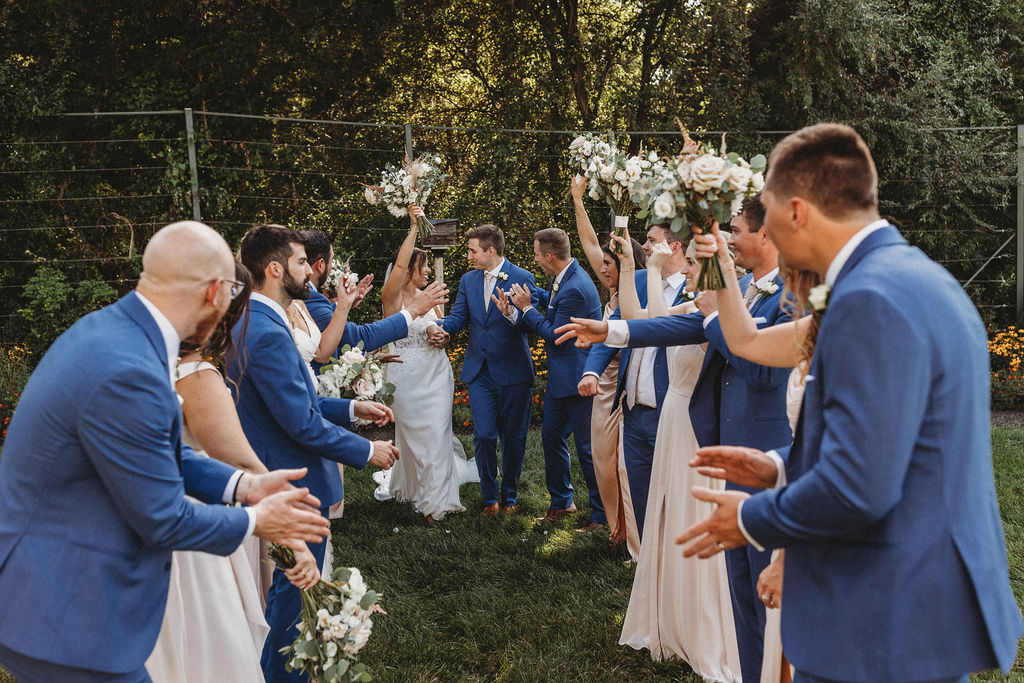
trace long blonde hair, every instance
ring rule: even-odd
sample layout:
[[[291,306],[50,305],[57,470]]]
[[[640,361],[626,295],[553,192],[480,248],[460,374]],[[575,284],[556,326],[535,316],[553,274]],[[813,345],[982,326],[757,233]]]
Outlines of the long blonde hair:
[[[792,269],[785,265],[780,253],[779,264],[784,283],[784,288],[780,306],[783,311],[796,321],[808,314],[812,317],[805,335],[797,340],[797,344],[801,351],[801,358],[797,366],[800,370],[801,380],[808,373],[815,346],[823,311],[811,311],[808,302],[809,293],[812,288],[822,283],[822,278],[817,273],[807,270]]]

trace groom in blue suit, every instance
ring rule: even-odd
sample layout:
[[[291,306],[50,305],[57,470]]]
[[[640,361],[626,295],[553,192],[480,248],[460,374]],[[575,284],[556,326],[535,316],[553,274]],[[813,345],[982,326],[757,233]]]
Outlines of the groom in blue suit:
[[[575,447],[589,492],[590,508],[589,522],[582,530],[607,524],[595,477],[590,444],[590,427],[593,398],[578,395],[577,386],[583,374],[586,352],[571,346],[556,346],[554,330],[572,317],[600,316],[600,300],[594,283],[571,255],[569,238],[562,229],[549,228],[536,232],[534,243],[535,262],[547,275],[552,276],[552,283],[545,298],[545,314],[540,314],[534,304],[536,293],[521,285],[513,285],[510,296],[500,295],[503,312],[512,313],[508,304],[514,305],[526,326],[544,339],[548,363],[548,380],[545,392],[542,431],[546,480],[551,500],[545,520],[576,512],[570,475],[570,458],[567,440],[570,431],[574,436]]]
[[[726,443],[763,449],[787,442],[791,436],[786,410],[786,386],[790,369],[757,365],[733,354],[725,343],[715,309],[713,293],[705,292],[696,300],[701,312],[688,315],[626,321],[608,321],[606,345],[637,347],[708,343],[708,350],[688,408],[697,442],[704,447]],[[751,314],[759,327],[772,326],[790,320],[780,308],[783,287],[778,272],[778,251],[768,236],[764,224],[764,206],[756,196],[744,200],[741,213],[733,219],[733,246],[736,252],[736,264],[752,271],[738,282]],[[725,554],[742,671],[744,680],[759,680],[762,662],[765,608],[756,591],[757,580],[770,560],[770,554],[751,547],[743,547]],[[750,491],[729,482],[727,488]]]
[[[969,672],[1013,665],[1023,624],[1009,585],[1005,544],[994,488],[991,455],[988,352],[984,324],[956,279],[907,242],[877,212],[877,173],[866,145],[851,127],[823,123],[791,134],[772,151],[765,194],[768,230],[789,265],[818,273],[824,281],[817,309],[823,311],[793,447],[780,449],[788,485],[761,493],[695,491],[699,498],[719,504],[715,514],[681,534],[679,543],[695,539],[684,553],[710,556],[723,546],[786,547],[782,632],[784,652],[797,669],[796,681],[967,681]],[[773,462],[758,450],[717,448],[741,461],[774,470]]]
[[[277,467],[306,467],[309,471],[303,482],[321,501],[321,514],[326,518],[328,508],[343,498],[343,487],[336,461],[362,470],[369,462],[387,470],[399,455],[390,441],[371,442],[348,429],[357,417],[370,419],[382,425],[393,419],[390,409],[378,403],[318,397],[312,378],[293,340],[285,311],[291,300],[304,298],[310,272],[301,234],[279,225],[258,225],[246,233],[241,242],[239,257],[253,275],[254,287],[247,318],[243,317],[232,332],[236,352],[228,360],[227,372],[238,402],[238,410],[243,429],[259,458],[271,469]],[[263,653],[262,664],[268,681],[301,681],[300,672],[286,673],[281,648],[294,642],[300,607],[299,590],[277,569],[267,600],[267,619],[271,628]],[[325,547],[323,543],[309,544],[319,565],[323,562]]]
[[[460,378],[467,386],[474,427],[474,456],[478,467],[484,516],[493,516],[500,510],[509,515],[516,509],[519,477],[521,473],[529,424],[534,368],[527,337],[527,328],[513,316],[506,316],[496,307],[497,294],[506,293],[513,284],[534,287],[534,275],[504,259],[504,237],[501,229],[492,224],[483,224],[467,232],[468,260],[474,268],[461,278],[456,298],[448,315],[437,325],[429,327],[431,343],[443,347],[450,335],[469,326],[470,334]],[[496,446],[500,437],[502,454],[502,479],[499,493]]]
[[[204,224],[189,222],[173,224],[157,232],[146,246],[138,288],[113,305],[85,316],[57,339],[40,362],[26,386],[9,429],[0,466],[0,627],[0,662],[23,683],[63,681],[149,681],[144,665],[158,637],[167,597],[172,550],[196,550],[227,556],[251,533],[279,542],[295,539],[319,541],[330,529],[313,511],[293,507],[304,501],[319,504],[302,489],[285,490],[303,471],[248,475],[213,459],[199,456],[181,442],[181,409],[172,384],[181,339],[203,342],[228,308],[234,283],[234,261],[225,240]],[[257,504],[247,510],[213,504],[235,500]],[[209,505],[187,501],[186,492]]]

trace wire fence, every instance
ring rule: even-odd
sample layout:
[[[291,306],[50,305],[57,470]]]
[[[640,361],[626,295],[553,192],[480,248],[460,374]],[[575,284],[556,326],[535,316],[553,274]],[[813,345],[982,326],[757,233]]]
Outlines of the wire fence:
[[[132,288],[139,272],[141,250],[154,231],[171,221],[197,217],[221,232],[232,246],[254,222],[275,222],[298,228],[318,227],[331,233],[340,252],[351,254],[353,270],[381,277],[407,225],[363,201],[361,182],[372,182],[385,163],[399,164],[409,148],[439,153],[451,178],[434,193],[427,209],[432,217],[456,217],[464,229],[490,221],[505,229],[510,258],[528,265],[532,256],[532,232],[545,227],[560,227],[574,235],[573,211],[564,194],[572,173],[564,151],[577,131],[332,121],[190,110],[167,111],[79,113],[38,119],[25,139],[0,143],[0,327],[3,345],[44,342],[43,327],[64,325],[89,309]],[[1017,126],[863,131],[879,166],[881,209],[912,242],[948,269],[964,286],[990,327],[1005,325],[1020,317],[1019,244],[1024,208],[1019,196],[1021,142]],[[749,155],[766,152],[789,131],[705,131],[692,135],[717,142],[724,132],[730,149]],[[647,151],[674,152],[682,145],[679,130],[616,132]],[[466,267],[461,242],[446,257],[445,278],[453,286]],[[588,206],[597,230],[607,223],[605,206]],[[362,306],[363,317],[374,317],[372,306]]]

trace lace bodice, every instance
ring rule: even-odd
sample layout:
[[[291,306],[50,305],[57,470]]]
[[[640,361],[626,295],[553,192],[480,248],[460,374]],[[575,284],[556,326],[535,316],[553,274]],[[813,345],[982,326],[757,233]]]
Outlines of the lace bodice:
[[[400,353],[412,349],[435,349],[428,344],[427,328],[438,319],[435,312],[431,311],[426,314],[414,319],[410,325],[407,336],[395,342],[396,349]]]

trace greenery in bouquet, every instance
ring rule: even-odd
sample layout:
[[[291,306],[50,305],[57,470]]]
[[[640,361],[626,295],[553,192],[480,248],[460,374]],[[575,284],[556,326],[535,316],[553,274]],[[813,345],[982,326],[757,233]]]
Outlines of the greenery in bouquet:
[[[376,353],[364,354],[362,341],[354,347],[346,345],[341,348],[339,357],[333,358],[321,368],[318,380],[318,394],[327,397],[377,401],[390,406],[394,401],[395,386],[386,380],[384,364],[378,357]],[[370,424],[370,421],[359,418],[355,424]]]
[[[397,217],[408,216],[408,205],[424,206],[434,188],[449,177],[441,171],[441,160],[438,155],[426,154],[418,157],[412,162],[407,157],[400,168],[389,163],[382,172],[379,185],[364,185],[364,197],[372,205],[383,206],[393,215]],[[418,217],[419,234],[420,238],[427,236],[432,229],[432,225],[423,214]]]
[[[644,175],[658,159],[653,151],[649,156],[629,154],[618,146],[610,134],[606,140],[591,133],[585,133],[575,138],[569,146],[569,156],[573,169],[588,179],[588,195],[594,200],[603,201],[610,206],[615,216],[614,233],[621,236],[628,223],[628,218],[635,202],[635,194]]]
[[[727,152],[724,134],[719,151],[710,145],[697,144],[684,134],[685,144],[683,152],[651,166],[651,172],[645,175],[641,182],[642,190],[637,194],[638,217],[647,218],[651,224],[668,224],[674,232],[691,231],[693,226],[707,230],[713,222],[728,223],[740,210],[743,198],[761,191],[764,185],[765,156],[759,154],[747,161],[734,152]],[[701,264],[697,285],[698,290],[720,290],[726,286],[718,259],[705,259]]]
[[[340,286],[343,282],[347,283],[347,288],[350,290],[358,285],[359,280],[359,276],[352,271],[348,259],[342,260],[336,256],[333,260],[331,268],[324,283],[324,295],[337,295]]]
[[[287,671],[302,671],[319,683],[371,681],[372,677],[364,664],[358,662],[357,656],[370,637],[373,627],[372,614],[385,613],[377,604],[379,596],[367,587],[357,567],[339,567],[334,570],[331,580],[322,580],[308,590],[300,590],[301,610],[297,627],[299,634],[294,643],[280,650],[287,658],[285,667]],[[269,553],[278,568],[285,570],[295,566],[295,557],[291,549],[271,543]]]

